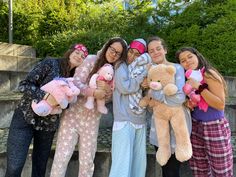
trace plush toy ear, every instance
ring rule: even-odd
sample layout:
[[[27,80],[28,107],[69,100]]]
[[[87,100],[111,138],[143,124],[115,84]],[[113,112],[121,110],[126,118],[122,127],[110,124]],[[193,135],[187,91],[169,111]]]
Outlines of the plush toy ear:
[[[202,75],[204,75],[205,69],[205,68],[204,66],[201,70]]]
[[[185,77],[188,78],[189,78],[192,72],[192,69],[188,69],[185,73]]]
[[[170,65],[169,64],[166,68],[167,72],[173,75],[176,73],[176,68],[174,66]]]

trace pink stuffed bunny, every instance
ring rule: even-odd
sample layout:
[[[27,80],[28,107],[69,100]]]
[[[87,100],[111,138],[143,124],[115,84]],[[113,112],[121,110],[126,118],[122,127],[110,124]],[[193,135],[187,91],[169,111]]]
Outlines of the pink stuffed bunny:
[[[208,104],[205,101],[201,96],[202,95],[198,94],[195,93],[196,89],[192,88],[192,86],[190,84],[186,83],[183,88],[184,93],[189,97],[191,106],[194,107],[199,106],[199,110],[200,109],[206,112],[208,108]],[[194,70],[190,69],[186,71],[185,76],[188,79],[194,79],[194,80],[203,84],[204,82],[203,78],[204,68],[200,69],[202,70]]]
[[[96,89],[97,87],[97,80],[101,80],[106,82],[110,85],[113,90],[114,86],[113,78],[114,74],[114,70],[112,66],[113,65],[108,64],[104,64],[98,71],[95,75],[94,73],[91,78],[89,83],[89,87],[92,88]],[[108,111],[105,105],[105,99],[99,99],[101,100],[96,100],[97,104],[97,109],[100,113],[107,114]],[[83,105],[88,109],[93,109],[94,107],[94,97],[89,96],[91,97],[87,97],[87,102]]]
[[[61,110],[64,109],[68,106],[69,103],[73,103],[77,101],[77,96],[79,95],[80,91],[73,83],[74,78],[56,78],[54,79],[43,86],[40,88],[47,93],[44,98],[44,99],[37,103],[33,99],[31,106],[33,110],[37,115],[42,116],[46,116],[50,114],[59,114],[63,111]],[[50,95],[52,96],[50,98],[49,94]]]

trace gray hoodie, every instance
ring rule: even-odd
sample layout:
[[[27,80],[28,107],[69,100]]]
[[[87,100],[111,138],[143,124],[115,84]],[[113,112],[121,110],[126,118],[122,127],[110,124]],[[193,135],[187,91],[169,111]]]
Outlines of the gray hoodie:
[[[145,124],[146,122],[146,111],[145,111],[141,114],[136,114],[130,109],[129,104],[129,95],[137,92],[138,91],[143,80],[147,75],[147,71],[145,70],[140,74],[136,77],[131,79],[129,74],[128,65],[124,62],[120,64],[120,65],[115,71],[115,88],[113,94],[113,105],[114,121],[118,122],[129,121],[134,124]]]

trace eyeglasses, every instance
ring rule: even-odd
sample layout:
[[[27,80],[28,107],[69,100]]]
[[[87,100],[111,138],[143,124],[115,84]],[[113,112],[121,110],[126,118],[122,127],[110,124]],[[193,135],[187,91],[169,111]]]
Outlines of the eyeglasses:
[[[121,57],[121,53],[115,50],[117,49],[113,48],[115,47],[109,46],[109,52],[114,55],[114,53],[116,57]]]

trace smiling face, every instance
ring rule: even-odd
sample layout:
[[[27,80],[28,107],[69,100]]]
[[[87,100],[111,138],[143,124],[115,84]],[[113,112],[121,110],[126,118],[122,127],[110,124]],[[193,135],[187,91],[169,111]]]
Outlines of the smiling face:
[[[166,57],[167,51],[162,44],[161,41],[155,40],[151,41],[148,45],[148,53],[152,59],[153,62],[157,64],[161,64],[166,62]]]
[[[109,64],[110,63],[114,63],[121,57],[123,50],[123,48],[120,42],[115,42],[111,44],[108,48],[106,52],[105,56]]]
[[[182,65],[185,70],[191,69],[194,70],[198,68],[199,61],[198,60],[197,56],[189,51],[184,51],[180,53],[179,56],[179,61],[181,65]]]
[[[81,51],[76,49],[77,50],[75,50],[70,54],[69,59],[71,69],[76,67],[80,65],[80,63],[81,65],[85,57],[84,52]]]
[[[127,57],[127,63],[130,64],[137,58],[141,55],[137,49],[131,48],[128,50]]]

